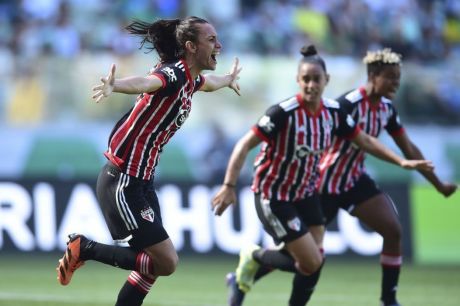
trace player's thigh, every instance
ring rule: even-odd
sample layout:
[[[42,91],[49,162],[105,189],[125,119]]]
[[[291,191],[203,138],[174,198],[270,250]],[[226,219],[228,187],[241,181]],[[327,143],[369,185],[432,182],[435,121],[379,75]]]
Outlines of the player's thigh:
[[[325,231],[325,227],[321,225],[311,225],[313,226],[309,226],[309,232],[310,232],[318,247],[321,248],[323,247],[323,243]]]
[[[390,197],[383,193],[377,195],[370,198],[356,206],[356,208],[352,211],[352,215],[356,216],[358,219],[377,232],[383,235],[389,232],[395,232],[397,233],[401,231],[401,226],[396,208]]]

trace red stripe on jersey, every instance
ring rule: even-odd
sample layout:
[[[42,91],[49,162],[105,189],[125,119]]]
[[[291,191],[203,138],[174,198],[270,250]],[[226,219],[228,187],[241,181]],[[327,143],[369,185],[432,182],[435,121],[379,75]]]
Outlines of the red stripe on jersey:
[[[279,190],[279,199],[284,201],[288,201],[289,197],[290,189],[294,187],[293,184],[297,179],[298,176],[304,173],[299,173],[298,169],[301,163],[297,160],[295,160],[290,163],[286,172],[287,174],[284,180],[281,184]],[[305,116],[305,112],[299,107],[295,112],[295,120],[297,124],[295,124],[296,128],[297,136],[296,143],[300,145],[306,144],[306,134],[304,130],[305,128],[304,124],[306,120]]]
[[[289,187],[292,187],[292,181],[295,181],[297,170],[299,166],[299,162],[298,161],[294,161],[294,162],[290,164],[288,168],[286,177],[284,181],[279,189],[279,199],[283,201],[288,201],[289,199]]]
[[[318,183],[320,192],[324,187],[324,183],[326,182],[325,177],[326,173],[336,160],[338,156],[341,145],[343,140],[339,137],[335,137],[331,146],[330,147],[323,156],[320,163],[320,169],[319,167],[320,174],[320,178]]]
[[[170,102],[168,98],[164,98],[159,104],[158,107],[151,108],[151,114],[146,118],[146,122],[139,126],[141,127],[136,137],[132,137],[133,141],[129,144],[133,143],[133,148],[130,155],[128,165],[128,174],[138,177],[140,176],[140,172],[139,174],[141,164],[146,147],[153,132],[158,128],[158,124],[161,120],[172,108],[173,104],[167,102]]]
[[[141,124],[138,125],[136,129],[132,134],[129,142],[128,143],[128,147],[133,149],[129,152],[127,149],[125,156],[127,156],[127,153],[131,153],[129,160],[127,174],[137,177],[140,176],[140,169],[143,159],[143,154],[145,150],[145,146],[152,135],[153,129],[158,127],[158,123],[162,122],[172,108],[182,89],[181,87],[174,95],[162,100],[159,107],[150,107],[150,113]],[[162,139],[157,137],[157,143],[165,144],[165,143]],[[151,174],[150,172],[148,177],[143,176],[144,179],[149,179]],[[152,105],[156,105],[156,103],[152,103]],[[137,138],[132,136],[137,135]],[[158,158],[154,159],[158,161]],[[158,98],[154,100],[160,99]]]
[[[351,177],[348,177],[348,182],[345,189],[347,190],[352,188],[354,185],[354,180],[359,178],[363,172],[364,170],[364,165],[365,153],[361,150],[353,163],[353,164],[351,168]]]
[[[260,185],[261,173],[264,173],[269,168],[271,164],[271,160],[267,159],[264,163],[257,167],[254,175],[254,179],[252,187],[252,190],[256,193],[262,192],[261,191],[259,187]],[[265,154],[269,156],[271,155],[273,150],[269,148],[267,153]],[[258,156],[260,155],[260,157],[265,155],[261,151]]]
[[[116,155],[118,149],[122,146],[126,139],[129,135],[132,128],[139,119],[142,114],[146,111],[146,107],[140,107],[141,104],[143,106],[149,102],[155,96],[148,95],[144,95],[141,100],[137,102],[139,105],[135,106],[126,121],[121,125],[113,135],[110,141],[109,149],[109,153]],[[126,156],[122,156],[121,159],[124,164],[126,161]]]
[[[343,158],[339,160],[339,163],[337,167],[336,168],[335,174],[332,179],[331,184],[331,188],[333,191],[337,191],[338,189],[339,183],[339,179],[340,179],[346,164],[348,161],[348,159],[347,158]]]
[[[287,145],[286,143],[288,140],[289,125],[292,124],[292,120],[290,118],[287,125],[286,124],[281,131],[278,137],[279,138],[278,143],[276,150],[275,158],[272,162],[272,166],[270,170],[266,175],[266,179],[262,181],[262,192],[270,198],[272,198],[271,188],[270,188],[273,182],[278,176],[279,172],[279,168],[284,159],[284,156],[286,156],[287,150]]]

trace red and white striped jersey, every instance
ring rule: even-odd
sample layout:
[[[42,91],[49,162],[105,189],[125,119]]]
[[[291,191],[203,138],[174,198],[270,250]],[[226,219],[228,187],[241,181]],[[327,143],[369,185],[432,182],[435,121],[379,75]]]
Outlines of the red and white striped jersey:
[[[365,157],[365,152],[348,140],[340,137],[335,137],[331,145],[325,153],[320,165],[321,175],[318,184],[318,188],[321,193],[339,194],[352,188],[360,176],[366,171],[364,163]],[[370,103],[364,88],[359,88],[345,94],[337,99],[343,108],[352,116],[354,120],[363,131],[372,136],[378,137],[384,127],[390,135],[395,136],[404,132],[404,130],[396,110],[390,100],[382,98],[379,104],[374,105]]]
[[[127,174],[141,179],[148,180],[152,178],[161,153],[164,146],[181,126],[187,118],[191,109],[191,97],[204,83],[204,77],[200,74],[194,81],[191,77],[189,69],[184,59],[171,63],[160,63],[148,73],[159,77],[162,81],[162,87],[154,92],[140,94],[131,110],[119,120],[112,131],[109,140],[108,149],[104,155]]]
[[[257,156],[254,164],[255,170],[252,188],[255,193],[261,193],[264,198],[285,201],[295,201],[303,199],[315,192],[315,184],[319,176],[318,165],[324,150],[330,146],[334,134],[344,137],[353,138],[359,131],[351,117],[340,108],[340,104],[336,100],[322,99],[321,107],[315,114],[311,114],[303,105],[301,98],[297,95],[269,108],[264,115],[252,129],[263,141],[260,152]]]

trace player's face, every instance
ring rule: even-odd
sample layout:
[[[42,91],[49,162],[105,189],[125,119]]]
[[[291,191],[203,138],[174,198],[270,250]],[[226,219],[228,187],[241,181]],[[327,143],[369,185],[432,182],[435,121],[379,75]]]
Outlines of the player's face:
[[[216,31],[212,25],[208,23],[198,24],[199,32],[198,39],[196,43],[196,62],[199,70],[215,70],[217,64],[217,60],[216,58],[220,53],[222,46],[218,40]]]
[[[400,83],[401,70],[399,65],[388,65],[383,68],[380,72],[372,77],[372,81],[374,90],[376,94],[385,97],[389,99],[393,99],[394,98],[399,87]]]
[[[323,69],[321,65],[314,63],[301,63],[298,70],[297,78],[297,82],[300,88],[300,93],[302,98],[306,103],[310,103],[315,104],[320,102],[324,89],[327,84],[328,80],[328,76]]]

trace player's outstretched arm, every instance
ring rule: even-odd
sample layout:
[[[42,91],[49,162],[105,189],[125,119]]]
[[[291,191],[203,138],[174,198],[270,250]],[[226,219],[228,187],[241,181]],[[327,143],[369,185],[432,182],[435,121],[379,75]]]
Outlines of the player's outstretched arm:
[[[431,161],[425,160],[410,160],[404,159],[385,146],[377,139],[369,135],[362,131],[360,131],[356,137],[351,140],[365,151],[375,156],[380,159],[387,161],[402,167],[406,169],[414,170],[433,171],[433,166]]]
[[[395,142],[401,150],[406,158],[411,159],[424,159],[423,155],[419,148],[410,140],[408,135],[405,132],[393,137]],[[440,180],[436,174],[432,171],[420,170],[420,173],[436,188],[438,192],[442,194],[446,197],[448,197],[454,193],[455,193],[458,187],[457,185],[449,182],[444,182]]]
[[[236,203],[236,194],[235,189],[237,180],[246,158],[249,151],[260,143],[261,139],[251,130],[238,141],[233,150],[227,167],[224,182],[217,194],[213,197],[211,205],[215,215],[220,216],[226,209],[230,205]]]
[[[224,75],[206,74],[205,77],[205,81],[204,85],[199,89],[202,91],[206,91],[208,92],[217,90],[224,87],[228,87],[232,89],[240,96],[240,87],[238,83],[239,75],[242,69],[239,65],[239,59],[235,57],[235,59],[229,73]]]
[[[100,102],[103,99],[109,96],[114,92],[129,94],[137,94],[153,92],[160,88],[162,86],[162,82],[159,78],[154,75],[147,76],[145,77],[135,76],[118,79],[115,78],[116,67],[113,63],[107,76],[101,78],[101,84],[94,86],[92,90],[95,92],[92,97],[96,102]]]

